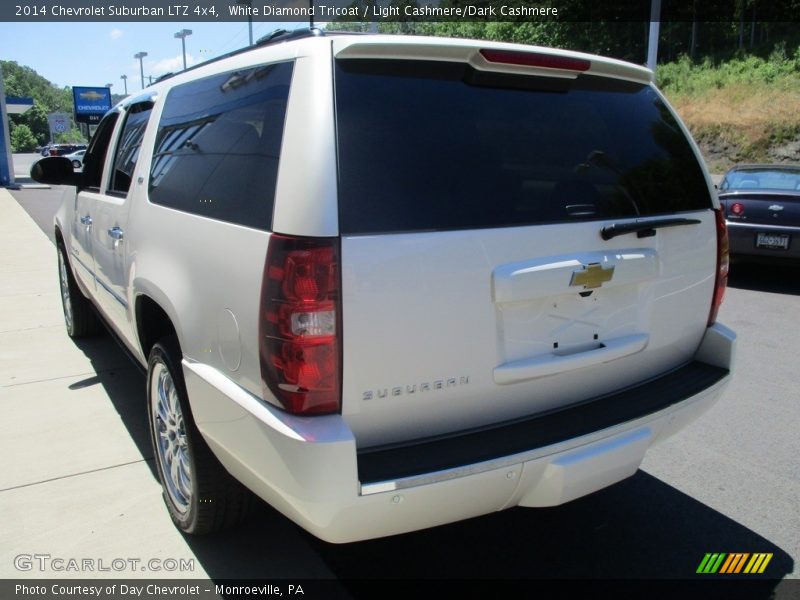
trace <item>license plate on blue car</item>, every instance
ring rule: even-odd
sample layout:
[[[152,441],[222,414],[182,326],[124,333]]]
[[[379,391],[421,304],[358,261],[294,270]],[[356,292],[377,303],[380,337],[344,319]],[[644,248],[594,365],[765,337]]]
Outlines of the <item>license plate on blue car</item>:
[[[786,234],[758,233],[756,237],[756,247],[761,248],[785,250],[789,249],[790,236]]]

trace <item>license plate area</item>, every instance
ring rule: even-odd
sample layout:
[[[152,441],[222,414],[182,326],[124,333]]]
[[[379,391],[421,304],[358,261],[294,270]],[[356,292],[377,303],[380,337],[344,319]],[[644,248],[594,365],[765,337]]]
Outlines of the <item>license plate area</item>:
[[[777,234],[761,232],[756,234],[756,247],[777,250],[788,250],[790,241],[790,236],[787,234]]]

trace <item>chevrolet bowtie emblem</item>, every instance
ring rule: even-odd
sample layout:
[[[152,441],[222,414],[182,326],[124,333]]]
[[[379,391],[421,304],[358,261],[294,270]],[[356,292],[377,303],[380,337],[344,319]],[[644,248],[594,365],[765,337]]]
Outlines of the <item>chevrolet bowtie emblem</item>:
[[[582,286],[586,289],[593,289],[601,287],[604,282],[608,282],[612,279],[615,267],[613,266],[605,269],[598,263],[592,263],[580,270],[574,271],[570,282],[570,286]]]

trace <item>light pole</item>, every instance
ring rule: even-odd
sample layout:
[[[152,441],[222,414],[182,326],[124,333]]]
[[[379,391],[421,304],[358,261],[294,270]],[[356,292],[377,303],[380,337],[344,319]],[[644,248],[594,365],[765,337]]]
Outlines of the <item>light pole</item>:
[[[140,70],[141,84],[143,90],[145,86],[144,82],[143,67],[143,58],[149,54],[146,52],[139,52],[133,56],[134,58],[139,60],[140,64]]]
[[[192,34],[192,30],[186,29],[182,29],[182,30],[174,34],[174,38],[180,38],[182,44],[183,64],[183,68],[185,71],[187,67],[186,60],[186,55],[185,38]]]
[[[248,19],[249,41],[249,45],[252,46],[253,44],[253,33],[252,18],[251,9],[248,12]],[[237,0],[237,4],[242,4],[252,8],[252,0]]]
[[[113,83],[106,83],[105,87],[109,88],[109,89],[113,87]]]
[[[124,84],[124,89],[126,97],[128,95],[127,88],[127,75],[122,74],[120,78],[123,80]]]
[[[659,38],[660,24],[661,0],[651,0],[651,8],[650,25],[648,41],[647,67],[655,73],[657,65],[658,44]]]

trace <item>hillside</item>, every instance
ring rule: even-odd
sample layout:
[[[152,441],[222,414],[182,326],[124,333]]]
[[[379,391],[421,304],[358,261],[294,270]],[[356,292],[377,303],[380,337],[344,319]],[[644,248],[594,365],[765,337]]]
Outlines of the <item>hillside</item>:
[[[52,112],[63,112],[72,113],[73,107],[72,90],[68,87],[60,88],[53,84],[30,67],[20,65],[15,62],[0,60],[6,96],[29,96],[34,98],[34,107],[21,115],[11,115],[10,122],[11,143],[14,151],[31,151],[37,146],[49,141],[49,130],[47,115]],[[79,130],[75,129],[60,135],[59,141],[80,141],[84,138]]]
[[[694,64],[685,57],[677,61],[659,66],[657,72],[658,83],[689,128],[700,146],[712,172],[721,172],[738,162],[786,162],[800,164],[800,47],[790,57],[784,49],[777,49],[767,60],[753,56],[738,58],[715,64],[708,60],[700,64]]]

